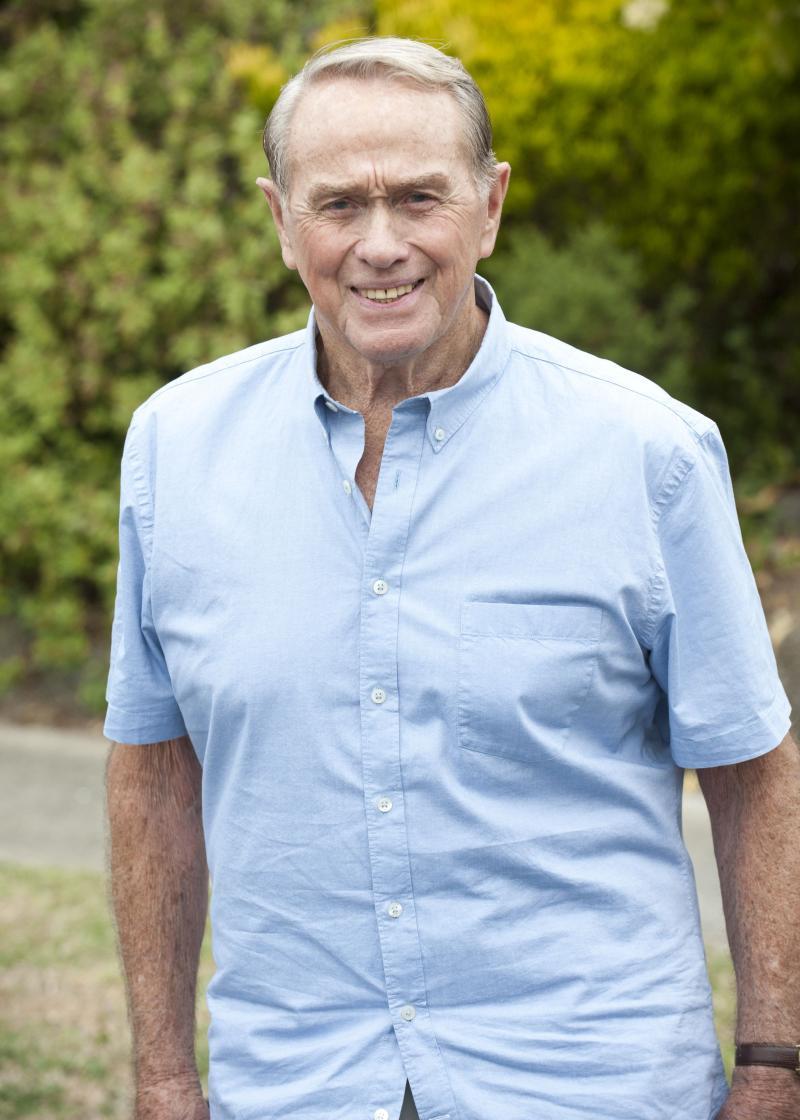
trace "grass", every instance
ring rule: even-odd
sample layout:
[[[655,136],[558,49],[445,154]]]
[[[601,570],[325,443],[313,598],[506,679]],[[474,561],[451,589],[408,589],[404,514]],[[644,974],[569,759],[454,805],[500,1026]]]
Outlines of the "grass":
[[[131,1116],[130,1039],[124,993],[103,876],[99,873],[35,869],[0,863],[0,896],[3,900],[0,916],[0,1119],[5,1120],[124,1120]],[[202,950],[198,993],[197,1058],[205,1089],[208,1064],[207,1038],[208,1018],[204,992],[213,971],[208,928]]]
[[[0,1120],[129,1120],[131,1095],[130,1042],[123,988],[102,874],[25,868],[0,863],[0,896],[3,900],[0,916]],[[716,1019],[728,1071],[731,1063],[735,998],[731,965],[727,953],[709,953],[709,969],[714,987]],[[213,968],[208,927],[202,951],[198,991],[196,1048],[204,1089],[207,1085],[208,1054],[207,1043],[208,1016],[204,992]]]

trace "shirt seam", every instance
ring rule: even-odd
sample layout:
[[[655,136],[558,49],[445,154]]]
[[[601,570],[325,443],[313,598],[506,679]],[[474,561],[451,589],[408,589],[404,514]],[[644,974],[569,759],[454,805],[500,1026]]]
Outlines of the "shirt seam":
[[[696,460],[687,458],[683,452],[679,450],[673,458],[650,508],[650,518],[656,547],[655,566],[649,581],[645,603],[645,618],[643,630],[643,638],[647,648],[652,649],[654,640],[659,628],[656,624],[658,610],[666,585],[666,571],[661,553],[659,532],[660,522],[665,509],[669,506],[694,468]]]
[[[190,376],[194,371],[189,371],[162,386],[151,395],[151,397],[138,408],[143,408],[149,403],[169,391],[187,387],[207,378],[258,361],[264,357],[292,352],[301,348],[305,344],[303,339],[296,344],[266,351],[261,351],[257,354],[239,361],[218,365],[225,359],[218,359],[212,364],[213,368],[209,369],[204,373],[197,372],[197,376]],[[200,366],[198,371],[204,367]]]
[[[666,585],[666,571],[663,564],[659,541],[659,529],[661,516],[693,470],[697,462],[678,450],[671,461],[650,511],[656,546],[656,565],[648,585],[644,632],[645,645],[652,650],[655,639],[666,619],[656,626],[657,610],[658,601]],[[702,445],[718,431],[718,427],[714,421],[698,440],[698,446]]]
[[[142,526],[143,534],[146,538],[147,549],[142,550],[146,570],[150,568],[154,543],[154,515],[152,507],[152,498],[145,476],[144,467],[133,438],[131,438],[128,446],[128,453],[131,465],[131,472],[132,488],[136,501],[137,509]],[[139,429],[135,417],[131,425],[131,437],[139,435]]]
[[[700,442],[713,430],[712,426],[700,433],[680,411],[673,407],[669,403],[650,396],[646,393],[590,371],[570,366],[565,363],[546,358],[538,354],[523,350],[516,346],[512,345],[512,352],[575,374],[596,380],[620,390],[631,393],[665,409],[674,415],[689,429],[696,441]]]
[[[409,878],[412,896],[415,900],[414,913],[414,920],[419,945],[420,965],[425,993],[425,1003],[428,1013],[432,1038],[446,1077],[452,1100],[456,1100],[449,1072],[443,1058],[432,1011],[428,999],[429,991],[422,937],[420,933],[412,868],[409,861]],[[409,517],[413,516],[414,504],[420,476],[420,467],[425,451],[424,437],[420,444],[420,448],[414,492],[412,496]],[[407,557],[407,549],[405,549],[399,577],[401,589],[403,586],[402,578]],[[397,658],[399,645],[399,610],[398,613],[398,623],[395,632],[395,652]],[[443,1120],[452,1115],[452,1111],[448,1108],[437,1120]],[[405,782],[402,782],[403,797],[405,800]],[[497,375],[498,381],[502,370]]]

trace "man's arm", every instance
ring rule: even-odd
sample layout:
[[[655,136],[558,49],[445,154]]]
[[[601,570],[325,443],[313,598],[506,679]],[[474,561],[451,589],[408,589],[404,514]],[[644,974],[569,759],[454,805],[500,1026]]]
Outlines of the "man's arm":
[[[197,970],[208,904],[208,877],[201,816],[201,769],[188,737],[147,745],[112,745],[106,773],[111,893],[127,990],[132,1033],[136,1095],[135,1120],[206,1120],[208,1113],[197,1071],[194,1046]]]
[[[797,858],[800,852],[800,749],[789,734],[776,748],[763,756],[734,765],[698,769],[698,778],[709,810],[727,929],[737,982],[737,1043],[758,1042],[792,1045],[800,1043],[800,877]],[[796,1120],[800,1114],[800,1078],[788,1069],[748,1066],[735,1069],[732,1090],[718,1120]]]

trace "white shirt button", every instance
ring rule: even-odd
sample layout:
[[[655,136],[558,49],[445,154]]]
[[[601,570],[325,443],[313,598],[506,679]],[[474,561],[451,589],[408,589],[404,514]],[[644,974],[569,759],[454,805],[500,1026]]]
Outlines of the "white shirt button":
[[[388,914],[393,918],[399,917],[403,910],[403,906],[398,902],[392,902],[387,909]]]
[[[388,583],[382,579],[378,579],[373,582],[372,587],[373,592],[378,595],[384,595],[388,590]]]
[[[377,801],[377,806],[381,812],[387,812],[391,810],[393,806],[393,803],[390,798],[386,797],[382,797]]]
[[[371,697],[374,703],[381,704],[385,702],[387,695],[383,689],[379,687],[375,687],[371,693]]]
[[[438,442],[444,439],[446,434],[444,429],[438,426],[434,431],[434,437]]]
[[[351,495],[352,487],[350,482],[347,478],[342,481],[343,488],[346,494]]]
[[[410,1005],[404,1005],[400,1010],[400,1017],[406,1021],[410,1021],[414,1019],[416,1015],[416,1011],[414,1007]]]
[[[338,412],[338,408],[336,404],[328,399],[325,399],[325,404],[328,409],[334,412]]]
[[[374,1111],[373,1116],[373,1120],[389,1120],[389,1112],[383,1108],[379,1108]]]

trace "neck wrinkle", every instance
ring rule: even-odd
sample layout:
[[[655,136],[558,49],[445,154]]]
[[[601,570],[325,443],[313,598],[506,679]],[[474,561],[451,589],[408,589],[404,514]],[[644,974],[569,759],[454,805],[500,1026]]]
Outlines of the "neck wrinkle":
[[[316,333],[316,357],[318,378],[332,398],[364,415],[389,414],[394,406],[404,400],[431,391],[447,388],[457,383],[472,363],[479,349],[489,322],[489,314],[480,304],[474,303],[473,327],[468,342],[455,363],[444,353],[439,361],[441,368],[430,374],[424,365],[427,351],[404,365],[384,366],[363,363],[360,368],[356,360],[348,370],[345,363],[332,360],[319,327]]]

